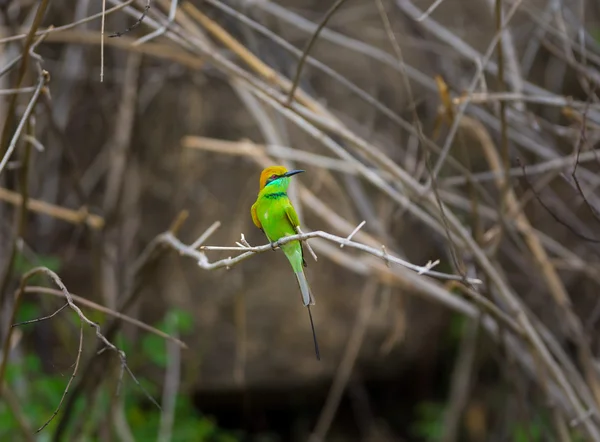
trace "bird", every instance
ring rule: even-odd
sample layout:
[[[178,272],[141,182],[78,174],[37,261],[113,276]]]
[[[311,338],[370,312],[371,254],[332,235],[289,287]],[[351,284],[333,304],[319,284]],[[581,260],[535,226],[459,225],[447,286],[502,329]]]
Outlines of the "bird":
[[[274,251],[277,241],[287,236],[296,235],[300,224],[298,216],[287,194],[290,181],[290,177],[306,171],[297,169],[288,171],[284,166],[271,166],[264,169],[260,174],[259,191],[256,202],[251,206],[251,214],[254,224],[264,233]],[[307,265],[305,260],[301,241],[293,240],[280,246],[290,263],[296,277],[301,294],[303,303],[307,308],[310,320],[316,357],[320,361],[320,353],[313,320],[310,308],[315,302],[303,269]]]

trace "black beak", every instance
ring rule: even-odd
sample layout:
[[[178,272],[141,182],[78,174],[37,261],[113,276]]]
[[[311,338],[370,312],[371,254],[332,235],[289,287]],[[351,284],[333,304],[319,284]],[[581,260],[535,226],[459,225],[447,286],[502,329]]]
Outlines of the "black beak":
[[[291,170],[282,175],[284,177],[288,177],[301,173],[306,172],[303,170]]]

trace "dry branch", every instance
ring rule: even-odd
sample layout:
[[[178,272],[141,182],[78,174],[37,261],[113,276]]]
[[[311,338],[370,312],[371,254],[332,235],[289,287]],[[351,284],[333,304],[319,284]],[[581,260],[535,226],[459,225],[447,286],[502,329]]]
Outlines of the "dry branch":
[[[218,0],[208,0],[199,7],[173,0],[156,0],[147,16],[149,1],[141,2],[108,0],[115,7],[90,16],[53,29],[40,27],[40,11],[49,2],[41,2],[32,25],[21,35],[7,34],[21,29],[16,22],[2,29],[8,52],[22,44],[21,53],[0,69],[1,76],[21,63],[15,84],[7,84],[0,94],[11,102],[8,121],[16,115],[14,105],[21,93],[44,93],[44,87],[25,87],[26,64],[38,58],[31,50],[39,44],[83,45],[101,53],[100,71],[123,68],[122,57],[103,56],[106,49],[152,56],[152,68],[141,65],[140,92],[157,79],[167,79],[166,65],[175,61],[179,79],[217,76],[240,96],[248,114],[228,112],[227,127],[247,131],[235,122],[252,117],[266,139],[260,143],[236,142],[189,136],[181,144],[213,153],[201,157],[209,166],[215,155],[244,155],[260,165],[297,160],[315,167],[316,184],[295,186],[300,206],[326,224],[317,231],[296,235],[280,242],[311,239],[316,252],[359,275],[424,296],[471,318],[482,317],[481,326],[504,347],[551,401],[556,424],[564,441],[567,421],[592,440],[600,440],[597,359],[591,350],[596,344],[592,328],[584,334],[579,316],[579,298],[571,291],[582,278],[599,287],[597,248],[588,241],[571,241],[524,214],[531,192],[519,201],[509,177],[549,173],[543,180],[549,184],[555,175],[577,190],[588,210],[584,215],[568,212],[564,222],[576,230],[599,212],[596,142],[600,139],[600,112],[593,83],[599,83],[600,49],[586,28],[585,1],[576,5],[494,0],[484,2],[485,13],[498,22],[484,54],[471,46],[469,38],[436,21],[436,9],[449,7],[440,0],[427,2],[423,12],[410,0],[364,4],[359,7],[375,16],[378,8],[385,29],[360,28],[381,45],[349,37],[349,28],[339,24],[340,33],[326,28],[325,24],[344,0],[337,0],[320,23],[313,23],[280,3],[263,0],[239,1],[239,11]],[[123,315],[136,299],[149,263],[169,248],[197,261],[202,270],[229,268],[258,253],[271,250],[271,245],[252,247],[242,234],[237,247],[201,246],[219,225],[215,224],[190,245],[181,242],[174,231],[159,235],[137,259],[123,289],[123,304],[117,309],[104,311],[112,317],[103,334],[110,340],[120,320],[137,321]],[[19,207],[21,215],[30,210],[97,230],[103,229],[104,219],[87,213],[88,201],[80,197],[79,211],[59,207],[60,188],[52,198],[29,199],[26,168],[19,170],[19,193],[0,187],[0,199]],[[459,107],[441,148],[422,130],[429,122],[427,102],[438,97],[433,74],[401,53],[406,47],[421,49],[429,65],[444,72],[445,63],[451,63],[446,101]],[[436,247],[434,256],[451,251],[461,272],[463,261],[473,279],[431,270],[439,261],[417,266],[401,258],[406,219],[426,231],[422,242]],[[348,79],[325,53],[318,53],[320,60],[289,42],[320,41],[352,53],[348,58],[365,57],[375,84],[372,95]],[[3,179],[9,177],[10,154],[21,139],[25,148],[46,146],[37,158],[56,153],[55,143],[31,129],[33,112],[31,106],[8,144],[17,123],[5,125],[0,170]],[[138,154],[131,141],[146,130],[147,114],[136,98],[130,100],[127,119],[111,116],[107,123],[128,124],[128,136],[122,139],[121,150],[133,156]],[[104,40],[104,23],[109,14],[126,13],[137,27],[144,19],[142,35]],[[367,116],[343,107],[328,90],[314,94],[312,80],[323,78],[362,99]],[[409,122],[399,114],[397,103],[389,106],[388,93],[399,91],[398,81],[388,84],[378,72],[382,66],[400,74],[408,93]],[[484,150],[466,150],[480,172],[470,174],[471,165],[449,147],[465,133],[474,136]],[[515,55],[523,48],[510,35],[516,14],[535,27],[520,61]],[[458,364],[454,412],[447,417],[448,428],[454,429],[465,400],[464,366]],[[547,318],[545,307],[534,304],[545,296],[555,299],[562,326],[549,329],[537,317]],[[396,38],[394,7],[425,31]],[[122,164],[99,186],[90,185],[90,200],[97,200],[96,188],[119,188],[124,169]],[[85,390],[77,383],[66,399],[56,440],[60,440],[75,397]],[[79,370],[93,394],[98,384],[92,360]],[[348,199],[330,206],[318,197],[318,186]],[[543,88],[532,73],[540,58],[548,58]],[[527,157],[531,166],[508,168],[508,152]],[[560,205],[566,198],[549,188],[543,193],[549,207]],[[577,97],[563,96],[568,72],[576,79]],[[574,338],[581,359],[575,365],[563,342]],[[209,251],[234,251],[235,256],[210,262],[206,256]],[[365,215],[359,188],[367,188],[372,219]],[[204,9],[207,4],[236,19],[224,21]],[[422,183],[430,156],[437,162],[427,184]],[[72,29],[76,26],[100,19],[92,32]],[[124,211],[118,206],[115,215],[115,230],[121,230]],[[502,164],[498,156],[492,131],[501,135]],[[510,93],[488,80],[493,75],[505,80]],[[355,224],[365,218],[377,238]],[[300,39],[286,30],[290,25],[307,33]],[[345,220],[338,208],[357,214],[357,219]],[[338,179],[339,173],[359,184],[353,188]],[[423,88],[424,96],[412,94],[410,82]],[[302,88],[297,89],[304,64],[316,69],[304,72]],[[43,289],[54,296],[66,296],[62,290]],[[102,98],[109,101],[108,88],[102,86]],[[561,171],[574,166],[578,172],[570,175]],[[18,228],[12,240],[27,236]],[[160,145],[167,166],[172,160]],[[9,271],[1,284],[13,282]],[[497,49],[500,57],[496,64],[491,56]],[[72,301],[82,305],[87,301],[72,296]],[[391,42],[394,53],[387,52],[384,45]],[[492,192],[480,183],[492,181]],[[283,26],[267,28],[274,19]],[[283,57],[270,44],[286,50]],[[566,146],[576,146],[576,152],[568,154]],[[25,294],[42,288],[24,287]],[[171,424],[166,414],[164,435]],[[44,173],[36,185],[45,186]],[[344,11],[335,13],[341,24]],[[346,253],[351,247],[364,253]],[[147,43],[160,35],[160,43]],[[120,407],[114,416],[124,418]],[[164,189],[180,196],[171,186]],[[107,251],[101,243],[99,256]],[[539,58],[540,47],[548,51]],[[115,192],[105,198],[119,198]]]
[[[148,332],[152,333],[164,339],[172,342],[183,349],[188,349],[188,346],[180,340],[171,336],[166,333],[139,320],[115,311],[84,298],[71,293],[72,299],[79,304],[89,308],[119,319],[122,320]],[[43,287],[29,286],[25,288],[24,293],[35,293],[48,294],[57,297],[63,297],[64,295],[62,291]]]
[[[19,325],[14,322],[15,315],[23,295],[27,287],[27,281],[37,274],[44,274],[50,278],[59,288],[62,295],[65,299],[68,307],[76,313],[80,321],[80,331],[78,352],[73,371],[71,376],[68,381],[62,396],[57,407],[51,416],[37,431],[38,433],[45,428],[57,415],[69,391],[69,388],[77,373],[81,357],[83,345],[83,325],[85,324],[93,328],[96,336],[104,346],[102,351],[107,350],[115,352],[119,357],[121,364],[121,374],[119,378],[119,387],[124,372],[127,372],[134,382],[144,393],[148,399],[160,409],[160,405],[148,394],[128,367],[125,353],[114,345],[102,334],[100,326],[86,317],[78,306],[75,304],[73,295],[70,293],[57,274],[45,267],[37,267],[23,275],[20,286],[15,296],[15,300],[11,318],[12,325],[6,334],[3,346],[2,357],[0,364],[0,394],[2,394],[4,376],[9,357],[9,350],[12,334],[15,326]],[[66,307],[64,305],[55,313],[43,319],[48,319],[53,317]],[[32,322],[39,322],[39,319]]]
[[[97,215],[89,213],[86,207],[82,207],[77,210],[72,210],[34,199],[28,197],[27,202],[27,207],[30,211],[50,216],[76,225],[84,223],[89,227],[96,230],[101,230],[104,226],[104,219]],[[0,188],[0,200],[11,204],[17,206],[21,205],[22,201],[22,196],[18,193],[4,188]]]
[[[444,280],[463,281],[468,284],[481,284],[481,280],[474,278],[465,278],[461,276],[448,274],[431,270],[429,267],[416,265],[380,250],[322,231],[314,231],[302,234],[292,235],[282,238],[274,243],[275,247],[279,248],[284,244],[296,240],[305,241],[311,238],[321,238],[338,244],[342,246],[357,249],[381,259],[385,262],[391,262],[414,271],[422,275]],[[198,265],[206,270],[210,270],[223,267],[230,268],[257,253],[261,253],[272,250],[273,244],[254,247],[240,246],[236,247],[220,246],[201,246],[200,251],[239,251],[243,253],[233,258],[229,257],[215,262],[209,262],[204,253],[198,251],[182,243],[171,234],[167,233],[161,238],[173,247],[182,255],[194,258],[198,261]]]

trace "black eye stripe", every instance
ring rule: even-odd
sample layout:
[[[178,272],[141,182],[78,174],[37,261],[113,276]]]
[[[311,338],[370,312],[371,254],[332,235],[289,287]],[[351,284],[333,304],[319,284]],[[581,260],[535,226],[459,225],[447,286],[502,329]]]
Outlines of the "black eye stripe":
[[[278,175],[271,175],[267,180],[266,182],[269,183],[281,177]]]

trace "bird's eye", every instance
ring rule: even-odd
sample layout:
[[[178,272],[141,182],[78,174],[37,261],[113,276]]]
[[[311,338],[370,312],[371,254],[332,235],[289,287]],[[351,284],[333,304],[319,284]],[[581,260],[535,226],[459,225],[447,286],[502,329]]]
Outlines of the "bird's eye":
[[[278,177],[276,176],[278,175],[272,174],[274,175],[271,175],[270,179],[272,180]]]

